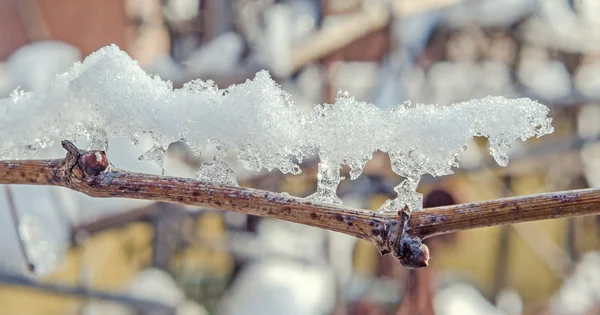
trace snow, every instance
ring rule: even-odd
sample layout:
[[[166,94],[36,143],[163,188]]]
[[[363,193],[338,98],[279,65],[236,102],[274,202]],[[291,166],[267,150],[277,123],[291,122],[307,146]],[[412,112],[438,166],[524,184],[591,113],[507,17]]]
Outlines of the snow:
[[[22,185],[18,186],[10,186],[19,219],[19,226],[15,228],[10,215],[7,195],[4,189],[0,190],[0,222],[6,222],[0,230],[0,248],[2,255],[0,262],[0,270],[20,274],[26,274],[27,263],[19,248],[19,238],[23,243],[29,260],[34,266],[36,275],[46,275],[53,271],[62,262],[62,258],[68,249],[69,233],[68,225],[61,217],[61,205],[54,201],[52,187],[46,187]]]
[[[238,65],[244,51],[244,44],[243,39],[238,33],[230,31],[219,35],[190,54],[190,55],[182,64],[186,66],[185,73],[198,77],[220,75],[231,73]]]
[[[566,314],[571,315],[582,314],[590,314],[594,308],[600,302],[600,273],[597,272],[600,265],[600,253],[596,252],[589,252],[583,256],[581,260],[578,264],[570,278],[565,281],[559,291],[553,297],[550,302],[550,309],[553,314]]]
[[[128,286],[127,290],[130,295],[142,299],[151,299],[158,302],[174,306],[182,302],[185,298],[184,292],[182,292],[177,283],[166,271],[154,268],[148,268],[135,275]]]
[[[331,69],[328,75],[332,89],[339,90],[350,91],[355,98],[360,99],[368,99],[373,90],[376,86],[378,77],[381,70],[379,64],[374,62],[362,62],[353,61],[349,62],[335,62],[331,65]]]
[[[306,1],[304,0],[298,1],[293,0],[284,2],[292,8],[293,18],[292,22],[293,26],[293,37],[295,42],[297,42],[307,38],[312,33],[314,33],[317,22],[319,19],[319,3],[312,1]]]
[[[425,174],[436,176],[451,174],[466,143],[474,136],[484,136],[490,138],[490,152],[500,165],[506,165],[512,141],[548,134],[553,131],[547,107],[529,99],[508,99],[501,97],[488,97],[447,106],[404,103],[385,111],[370,103],[359,101],[345,92],[340,92],[334,104],[320,104],[307,111],[296,106],[288,93],[284,92],[266,71],[259,71],[253,79],[221,90],[211,81],[194,80],[177,89],[157,76],[148,75],[138,64],[113,44],[101,49],[56,78],[47,88],[33,92],[15,91],[10,97],[0,100],[0,159],[25,159],[33,157],[38,149],[54,145],[64,139],[89,139],[93,147],[103,149],[113,137],[121,137],[135,144],[143,137],[150,138],[153,143],[140,159],[155,161],[162,167],[164,153],[171,142],[184,140],[195,154],[200,154],[209,146],[217,149],[214,160],[204,165],[198,173],[199,178],[235,185],[233,173],[223,161],[228,154],[236,153],[243,168],[255,171],[278,169],[285,173],[300,174],[298,163],[316,154],[320,157],[317,192],[309,198],[319,202],[341,203],[335,192],[341,179],[339,168],[343,163],[351,167],[350,177],[356,179],[375,150],[389,152],[394,172],[406,178],[396,189],[401,195],[385,204],[382,210],[396,211],[407,203],[412,210],[420,209],[420,195],[415,192],[421,176]]]
[[[525,86],[537,94],[547,99],[557,99],[566,97],[571,94],[571,78],[564,64],[558,61],[551,61],[531,59],[524,59],[520,64],[517,73],[518,77]]]
[[[573,53],[578,52],[594,53],[599,51],[600,47],[598,44],[600,36],[598,29],[599,22],[596,16],[599,3],[595,0],[580,0],[572,4],[568,1],[564,0],[547,0],[545,1],[537,1],[539,8],[535,11],[536,15],[526,21],[521,31],[523,35],[523,40],[538,47],[545,47]]]
[[[221,161],[216,161],[214,162],[203,163],[196,173],[196,179],[202,180],[230,186],[239,186],[239,185],[234,172],[227,164]]]
[[[175,315],[204,315],[208,314],[207,310],[201,305],[190,299],[187,299],[184,292],[180,289],[176,281],[166,271],[154,268],[149,268],[141,271],[132,278],[123,293],[127,296],[135,297],[144,300],[158,302],[175,308]],[[129,315],[138,314],[133,310],[123,305],[112,303],[97,301],[93,301],[85,306],[83,313],[87,315],[98,314],[108,314]]]
[[[257,57],[260,63],[267,66],[273,72],[275,76],[284,77],[290,75],[292,70],[292,46],[294,30],[294,26],[291,22],[294,17],[293,8],[285,4],[274,4],[265,9],[264,14],[265,27],[264,28],[264,33],[254,48],[258,53]]]
[[[172,22],[183,22],[194,19],[198,14],[200,6],[200,0],[169,0],[164,2],[164,12],[166,19]]]
[[[441,290],[435,295],[434,305],[435,313],[442,315],[476,315],[480,314],[501,315],[506,315],[508,314],[496,308],[475,288],[469,284],[461,283],[457,283]]]
[[[585,63],[580,66],[577,70],[574,76],[575,85],[580,92],[584,95],[591,98],[596,98],[600,97],[600,61],[595,61],[591,63]]]
[[[537,0],[508,0],[504,1],[486,0],[473,2],[465,2],[450,9],[448,19],[449,24],[454,27],[458,27],[476,24],[489,27],[506,27],[534,12],[538,6]]]
[[[600,159],[597,158],[600,156],[600,143],[596,140],[600,135],[600,127],[597,122],[600,118],[600,106],[596,104],[589,104],[587,105],[581,106],[577,116],[577,133],[585,142],[579,154],[583,163],[585,177],[590,187],[600,187]]]
[[[37,90],[45,88],[54,78],[57,74],[68,70],[73,63],[81,60],[81,53],[77,48],[69,44],[63,42],[50,40],[45,40],[32,43],[21,47],[11,54],[8,58],[0,74],[0,96],[5,97],[13,90],[18,87],[29,90]]]
[[[331,273],[326,267],[309,265],[289,260],[277,259],[271,259],[252,263],[243,269],[233,284],[223,305],[223,314],[255,315],[262,314],[330,314],[333,308],[335,299],[335,282]]]
[[[508,315],[519,315],[523,314],[524,307],[524,303],[523,299],[519,293],[514,289],[502,289],[496,296],[496,307]]]

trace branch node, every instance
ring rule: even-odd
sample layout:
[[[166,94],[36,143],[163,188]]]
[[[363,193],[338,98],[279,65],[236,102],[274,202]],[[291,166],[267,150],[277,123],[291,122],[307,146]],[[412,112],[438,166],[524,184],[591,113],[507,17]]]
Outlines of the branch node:
[[[76,167],[80,156],[82,152],[71,142],[67,140],[61,141],[62,146],[67,152],[66,156],[63,160],[61,164],[58,168],[56,174],[58,178],[57,182],[61,182],[68,187],[72,187],[74,178],[82,178],[82,172]]]
[[[420,238],[416,236],[408,236],[406,233],[399,243],[400,243],[396,252],[394,252],[395,257],[399,259],[401,263],[404,267],[413,269],[427,267],[429,263],[430,255],[429,249],[426,245],[422,243]]]
[[[67,154],[62,164],[59,168],[57,174],[64,184],[70,187],[74,184],[72,180],[78,180],[87,176],[88,177],[98,176],[110,166],[104,151],[94,150],[87,151],[78,149],[73,143],[67,140],[63,140],[61,143]]]
[[[427,267],[430,256],[429,250],[427,246],[421,242],[421,239],[417,236],[409,235],[408,223],[410,218],[410,211],[407,205],[402,210],[398,212],[400,219],[400,227],[392,238],[391,243],[392,254],[400,261],[403,266],[413,269]]]

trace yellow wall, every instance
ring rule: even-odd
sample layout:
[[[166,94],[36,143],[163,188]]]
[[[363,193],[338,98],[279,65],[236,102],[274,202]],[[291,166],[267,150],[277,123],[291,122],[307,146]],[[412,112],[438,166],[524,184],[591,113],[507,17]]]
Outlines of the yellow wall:
[[[83,246],[70,250],[64,262],[54,273],[42,280],[54,283],[62,283],[70,285],[76,285],[78,281],[83,281],[88,286],[98,290],[116,291],[122,289],[135,273],[150,263],[151,253],[152,229],[148,224],[142,223],[130,224],[127,228],[106,231],[95,235],[85,242]],[[59,314],[77,314],[80,307],[84,305],[81,299],[45,293],[21,287],[0,285],[0,315]]]

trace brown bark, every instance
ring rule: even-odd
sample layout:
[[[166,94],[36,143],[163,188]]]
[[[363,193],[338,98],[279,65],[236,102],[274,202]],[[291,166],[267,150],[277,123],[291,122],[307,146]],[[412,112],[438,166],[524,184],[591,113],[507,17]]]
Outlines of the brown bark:
[[[402,210],[397,213],[383,213],[319,203],[283,194],[247,188],[221,185],[192,179],[144,174],[125,171],[111,166],[102,151],[80,151],[70,142],[64,140],[63,145],[68,151],[66,159],[48,160],[0,161],[0,184],[22,184],[63,186],[97,198],[117,197],[152,200],[234,211],[252,215],[274,218],[340,232],[373,242],[382,254],[392,253],[407,267],[425,267],[429,257],[427,247],[420,241],[431,236],[482,227],[556,218],[600,214],[600,190],[590,189],[560,192],[433,208],[409,214]]]

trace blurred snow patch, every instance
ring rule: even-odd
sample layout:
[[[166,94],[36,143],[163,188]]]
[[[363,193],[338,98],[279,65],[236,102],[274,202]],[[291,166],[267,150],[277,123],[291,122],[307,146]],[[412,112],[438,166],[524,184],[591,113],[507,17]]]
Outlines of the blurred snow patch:
[[[600,121],[600,104],[587,104],[581,106],[578,112],[577,117],[577,127],[579,136],[585,138],[594,138],[600,136],[600,124],[597,122]]]
[[[467,141],[466,149],[461,153],[461,164],[465,169],[473,168],[481,164],[484,158],[483,153],[474,139]]]
[[[91,301],[84,307],[81,313],[83,315],[103,315],[107,314],[116,315],[133,315],[134,311],[127,307],[123,305],[118,303],[114,303],[98,301]]]
[[[52,196],[53,192],[52,187],[21,185],[9,185],[10,189],[20,221],[17,229],[14,225],[10,213],[9,199],[4,186],[0,190],[0,251],[1,255],[0,268],[10,273],[25,274],[27,264],[19,246],[19,238],[23,241],[28,258],[35,268],[35,274],[42,276],[52,273],[60,263],[69,247],[70,233],[69,224],[61,215],[59,205],[55,202],[56,196]]]
[[[508,315],[519,315],[523,314],[524,305],[523,300],[519,293],[517,291],[510,289],[506,289],[500,291],[496,297],[496,304],[499,309],[503,311]]]
[[[571,88],[570,75],[562,62],[552,60],[530,59],[523,59],[519,65],[517,74],[520,80],[526,87],[530,89],[538,95],[546,99],[556,99],[565,97],[571,94]]]
[[[435,313],[439,315],[479,315],[483,314],[490,315],[507,315],[507,314],[499,310],[490,303],[477,289],[470,285],[462,283],[452,285],[441,290],[435,295],[434,305]]]
[[[175,62],[173,58],[169,55],[163,55],[154,59],[147,67],[146,71],[150,74],[154,74],[160,76],[163,80],[178,81],[183,79],[184,67]]]
[[[600,97],[600,61],[595,61],[595,62],[586,64],[582,64],[577,70],[574,76],[575,84],[576,88],[583,94],[589,97],[596,98]]]
[[[589,314],[592,309],[600,305],[600,271],[600,252],[590,252],[583,256],[582,260],[580,261],[571,277],[565,281],[559,291],[552,299],[550,303],[550,308],[553,314],[572,315],[580,315]]]
[[[139,272],[132,278],[126,291],[132,296],[142,299],[147,299],[174,306],[180,303],[185,299],[185,295],[174,280],[166,271],[155,268],[149,268]]]
[[[324,230],[298,224],[276,220],[261,220],[259,227],[258,225],[259,237],[259,243],[262,248],[274,254],[286,256],[287,257],[299,259],[313,263],[323,263],[324,244],[326,232]]]
[[[456,6],[449,11],[448,20],[450,25],[456,27],[462,27],[475,24],[485,27],[505,27],[519,20],[535,11],[539,5],[537,0],[505,0],[501,1],[493,0],[481,0],[479,1],[465,1],[464,4]]]
[[[168,0],[164,2],[164,13],[166,19],[172,22],[184,22],[190,20],[194,18],[198,15],[198,11],[200,7],[200,0]]]
[[[325,73],[324,69],[319,64],[312,64],[304,67],[300,72],[297,77],[295,86],[306,101],[303,104],[302,108],[312,108],[314,104],[320,103],[323,97]]]
[[[205,308],[193,301],[186,298],[185,294],[172,277],[164,270],[153,268],[148,268],[137,273],[131,280],[130,284],[123,293],[143,300],[161,303],[176,308],[175,315],[207,315],[208,313]],[[100,302],[94,302],[87,305],[83,313],[86,315],[107,314],[124,315],[133,315],[138,313],[132,309],[112,303]]]
[[[264,12],[265,26],[264,33],[258,42],[255,48],[258,54],[257,58],[263,64],[267,66],[274,76],[279,77],[287,77],[292,69],[292,47],[294,27],[289,21],[293,21],[293,12],[291,6],[284,4],[275,4],[268,7]]]
[[[189,57],[182,63],[186,67],[185,71],[189,74],[198,77],[204,77],[214,75],[222,75],[232,72],[238,64],[244,51],[244,43],[241,35],[235,32],[227,32],[216,37],[202,46],[197,50],[191,53]]]
[[[82,57],[80,51],[75,47],[64,42],[47,40],[35,42],[22,46],[10,55],[4,64],[2,72],[3,79],[0,80],[0,97],[7,96],[10,92],[18,87],[28,91],[35,91],[40,90],[48,86],[51,81],[55,79],[56,75],[67,71],[75,62],[80,61]]]
[[[290,6],[293,13],[293,32],[294,42],[305,38],[315,30],[319,16],[319,5],[317,1],[297,0],[289,0],[285,3]]]
[[[377,62],[337,62],[331,67],[331,71],[329,74],[334,90],[336,91],[340,90],[347,91],[353,95],[359,100],[369,100],[370,93],[378,79],[380,68]]]
[[[588,181],[590,187],[600,187],[600,142],[590,142],[585,144],[580,153],[584,167],[586,180]]]
[[[335,298],[335,283],[331,273],[326,268],[309,265],[291,261],[279,260],[269,260],[252,264],[242,271],[232,286],[227,297],[224,301],[224,314],[247,315],[282,314],[295,315],[307,315],[328,314],[332,311]]]
[[[414,99],[424,99],[428,102],[445,105],[454,102],[463,101],[474,98],[484,97],[490,95],[502,95],[507,97],[511,97],[515,96],[514,89],[510,81],[510,70],[504,63],[497,61],[487,61],[478,63],[469,61],[464,61],[460,62],[440,62],[433,65],[427,74],[427,81],[419,84],[415,82],[406,82],[408,89],[411,93],[421,93],[420,97]],[[428,83],[429,88],[424,88],[423,83]],[[417,75],[420,73],[416,72],[412,75]]]
[[[569,52],[596,52],[600,51],[599,38],[600,40],[600,21],[597,17],[599,3],[595,0],[565,1],[567,0],[545,0],[543,1],[538,1],[539,7],[535,16],[525,21],[525,23],[522,28],[523,39],[528,42],[540,47],[547,48],[552,48]]]

